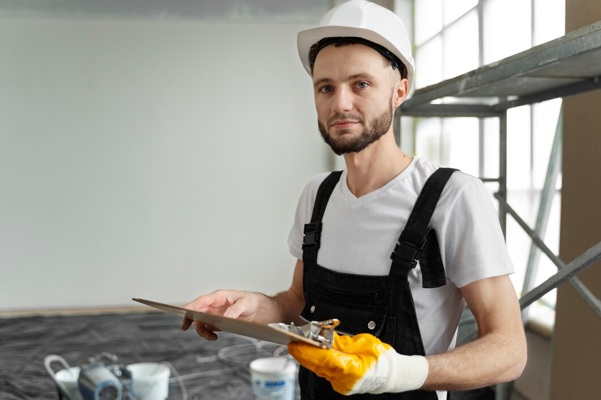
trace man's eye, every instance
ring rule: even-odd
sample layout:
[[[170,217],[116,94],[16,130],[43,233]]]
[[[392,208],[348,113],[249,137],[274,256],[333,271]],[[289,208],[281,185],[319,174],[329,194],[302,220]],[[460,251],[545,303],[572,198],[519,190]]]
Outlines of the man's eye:
[[[358,82],[356,85],[358,88],[363,89],[368,87],[370,85],[366,82]]]
[[[330,86],[326,85],[327,86],[322,86],[319,90],[320,93],[328,93],[332,91],[334,89]]]

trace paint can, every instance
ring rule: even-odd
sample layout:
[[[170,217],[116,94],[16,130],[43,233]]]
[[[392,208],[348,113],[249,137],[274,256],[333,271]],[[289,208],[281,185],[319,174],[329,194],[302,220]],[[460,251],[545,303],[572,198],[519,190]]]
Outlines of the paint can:
[[[296,378],[297,374],[297,363],[290,357],[281,356],[279,357],[271,357],[256,359],[250,363],[251,380],[253,393],[256,400],[294,400]]]

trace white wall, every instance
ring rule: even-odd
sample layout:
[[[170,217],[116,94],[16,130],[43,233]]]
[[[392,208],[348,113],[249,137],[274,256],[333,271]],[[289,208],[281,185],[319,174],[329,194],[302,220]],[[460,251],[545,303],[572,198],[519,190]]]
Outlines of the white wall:
[[[327,169],[328,151],[317,133],[310,81],[296,57],[296,34],[303,26],[288,24],[214,24],[189,21],[132,20],[33,20],[1,19],[0,32],[0,310],[133,305],[130,299],[135,296],[170,302],[183,302],[220,287],[245,288],[273,293],[289,286],[294,261],[287,251],[286,240],[300,190],[313,174]]]

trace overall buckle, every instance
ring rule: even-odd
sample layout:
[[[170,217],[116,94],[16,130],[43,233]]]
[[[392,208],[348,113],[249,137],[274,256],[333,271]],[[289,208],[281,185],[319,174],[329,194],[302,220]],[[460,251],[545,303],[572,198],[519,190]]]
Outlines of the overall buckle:
[[[393,270],[390,272],[394,275],[402,275],[407,276],[408,272],[416,266],[418,261],[418,256],[422,249],[417,247],[409,242],[398,242],[395,247],[390,257],[393,261]],[[398,264],[404,267],[402,273],[395,271],[400,268],[394,268],[394,264]]]
[[[310,247],[314,247],[317,250],[320,246],[320,238],[322,225],[321,221],[312,223],[305,224],[304,229],[303,250]]]

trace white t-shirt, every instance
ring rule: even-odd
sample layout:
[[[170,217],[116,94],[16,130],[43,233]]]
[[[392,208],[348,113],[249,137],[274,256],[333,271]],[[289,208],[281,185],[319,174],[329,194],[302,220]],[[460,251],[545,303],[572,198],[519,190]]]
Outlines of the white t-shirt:
[[[495,208],[488,193],[479,179],[461,172],[457,171],[451,177],[444,189],[432,218],[430,226],[435,230],[440,244],[447,282],[444,287],[423,290],[419,265],[410,272],[409,279],[426,354],[436,354],[448,351],[455,346],[456,329],[464,307],[464,300],[458,288],[480,279],[513,273],[513,266],[507,251]],[[383,187],[357,199],[350,191],[347,184],[347,173],[344,171],[329,200],[323,219],[321,242],[317,261],[320,266],[339,272],[367,275],[388,275],[391,264],[390,256],[411,212],[420,192],[429,176],[439,167],[435,163],[422,158],[415,158],[404,171]],[[306,186],[299,201],[293,226],[288,239],[289,249],[294,258],[302,259],[303,228],[310,220],[318,187],[328,174],[324,173],[313,178]]]

